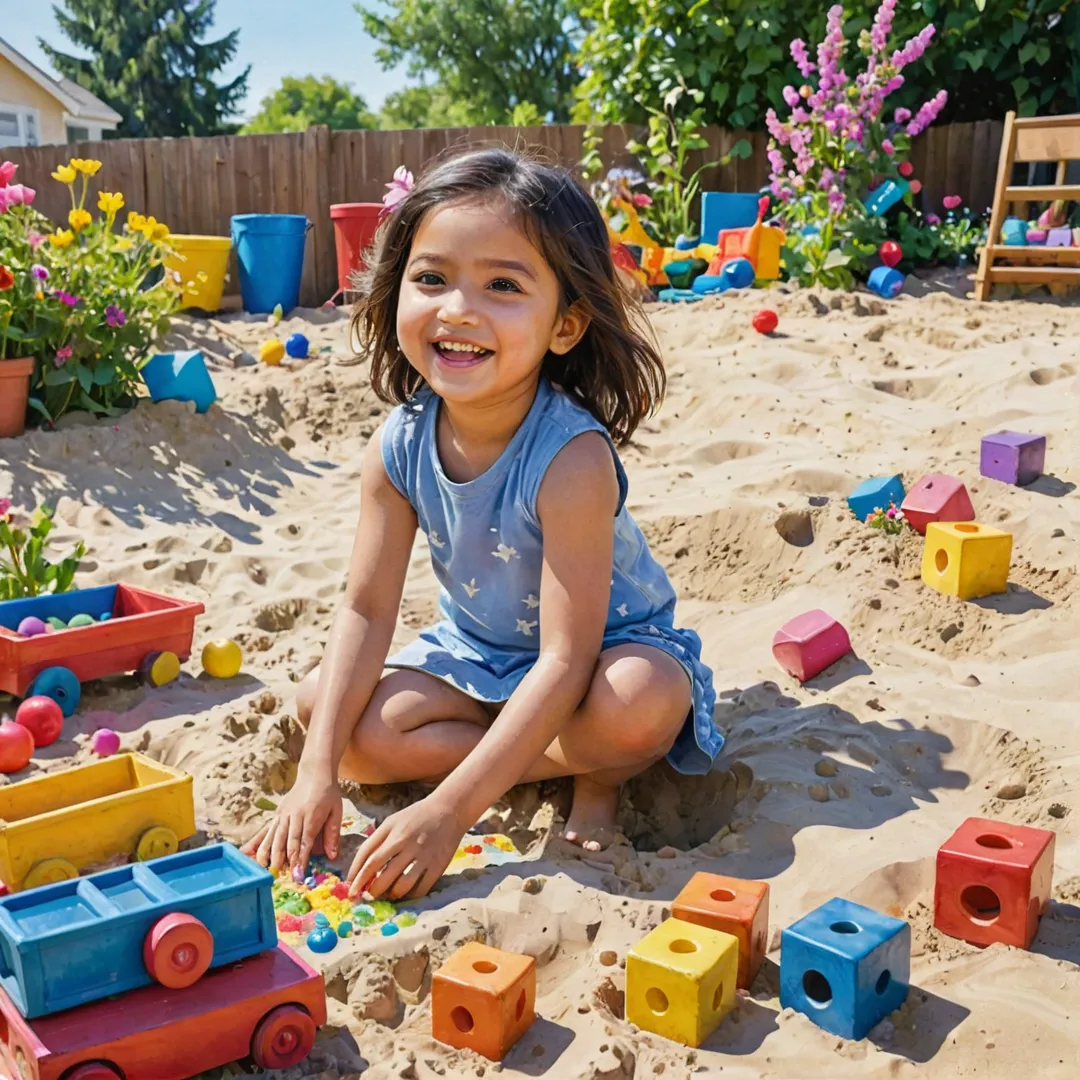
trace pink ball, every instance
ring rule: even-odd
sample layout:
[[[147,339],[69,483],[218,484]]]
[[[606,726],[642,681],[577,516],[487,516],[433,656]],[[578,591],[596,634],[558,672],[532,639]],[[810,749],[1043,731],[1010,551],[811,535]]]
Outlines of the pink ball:
[[[42,620],[34,616],[28,616],[20,621],[17,630],[18,634],[24,637],[32,637],[41,635],[47,633],[47,626]]]
[[[116,732],[103,727],[95,732],[91,741],[91,749],[100,756],[105,757],[116,753],[120,747],[120,737]]]

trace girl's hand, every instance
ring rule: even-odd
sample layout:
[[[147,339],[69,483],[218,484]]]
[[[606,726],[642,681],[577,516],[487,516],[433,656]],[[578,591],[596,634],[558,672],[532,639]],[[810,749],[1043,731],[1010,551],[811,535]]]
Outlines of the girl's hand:
[[[337,858],[340,846],[340,830],[343,813],[342,793],[335,777],[331,774],[306,772],[301,769],[293,786],[281,801],[274,817],[240,848],[242,852],[252,857],[275,873],[285,866],[305,872],[313,849],[320,838],[325,855],[332,860]]]
[[[364,892],[374,898],[383,897],[398,900],[408,896],[417,899],[427,894],[449,864],[466,830],[456,816],[430,797],[389,816],[360,847],[347,875],[351,898],[357,898]]]

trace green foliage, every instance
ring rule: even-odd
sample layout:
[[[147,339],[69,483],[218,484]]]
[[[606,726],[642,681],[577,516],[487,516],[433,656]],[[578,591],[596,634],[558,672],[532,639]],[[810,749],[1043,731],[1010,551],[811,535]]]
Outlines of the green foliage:
[[[202,41],[213,23],[216,0],[63,0],[52,8],[63,35],[79,49],[91,54],[89,59],[72,56],[38,39],[57,71],[97,95],[124,117],[116,133],[120,137],[152,137],[217,134],[227,127],[247,91],[248,69],[230,82],[220,85],[214,78],[234,58],[240,41],[237,29],[214,41]]]
[[[380,44],[376,55],[384,70],[405,63],[411,76],[443,92],[465,112],[464,123],[471,125],[507,123],[516,107],[531,103],[537,115],[560,123],[568,120],[579,75],[574,60],[575,27],[570,0],[389,0],[379,8],[390,8],[389,14],[357,4],[366,32]]]
[[[879,529],[887,535],[897,536],[904,532],[905,527],[908,523],[901,509],[896,506],[894,502],[890,502],[888,508],[877,507],[867,515],[866,522],[871,528]]]
[[[585,123],[645,123],[650,109],[661,109],[666,86],[678,79],[705,89],[703,122],[733,129],[761,129],[767,108],[783,106],[783,86],[803,81],[786,48],[790,39],[821,40],[828,4],[799,0],[763,7],[752,0],[731,0],[723,4],[700,0],[661,4],[651,0],[575,0],[579,16],[587,29],[578,54],[584,74],[574,118]],[[933,85],[947,90],[949,101],[942,122],[1000,119],[1009,108],[1023,114],[1075,111],[1080,90],[1080,5],[1063,0],[987,0],[982,10],[976,0],[909,0],[898,7],[893,33],[903,41],[931,20],[939,29],[924,58]],[[850,0],[845,5],[849,38],[869,27],[879,0]],[[892,99],[895,105],[916,110],[924,97],[925,81],[911,79]]]
[[[40,508],[29,520],[11,513],[9,500],[0,498],[0,601],[32,597],[44,594],[69,591],[73,586],[74,575],[85,552],[85,545],[80,540],[72,553],[57,563],[50,562],[44,555],[48,537],[54,527],[53,510],[47,507]]]
[[[875,253],[882,242],[888,239],[896,240],[904,255],[897,267],[905,274],[918,268],[939,265],[957,266],[974,263],[978,248],[987,242],[987,223],[968,209],[948,210],[943,208],[943,218],[936,214],[926,214],[903,203],[883,217],[863,219],[856,231],[862,248],[868,256]]]
[[[262,100],[259,111],[239,132],[243,134],[266,134],[280,132],[302,132],[315,125],[325,125],[335,130],[370,129],[377,126],[377,119],[368,109],[365,100],[353,91],[350,85],[341,83],[329,76],[319,78],[310,75],[302,78],[284,76],[280,86]]]
[[[379,127],[383,130],[462,127],[469,126],[474,119],[468,102],[455,100],[444,86],[436,84],[410,86],[388,94],[384,101],[378,117]]]

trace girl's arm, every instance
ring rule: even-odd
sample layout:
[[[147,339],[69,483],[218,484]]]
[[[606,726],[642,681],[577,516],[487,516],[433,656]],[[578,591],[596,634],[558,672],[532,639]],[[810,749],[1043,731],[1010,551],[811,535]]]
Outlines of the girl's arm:
[[[243,848],[276,871],[288,861],[289,866],[304,869],[320,832],[327,856],[337,858],[343,809],[337,771],[351,735],[381,676],[395,626],[417,522],[412,507],[391,483],[381,459],[381,427],[369,440],[362,463],[360,518],[350,560],[344,596],[334,619],[322,662],[309,726],[294,785],[282,800],[275,816]]]
[[[361,848],[350,872],[354,893],[364,888],[373,895],[424,895],[446,868],[464,832],[479,818],[483,811],[509,790],[544,753],[570,719],[586,694],[600,653],[608,612],[614,541],[614,521],[619,492],[611,449],[603,436],[589,432],[571,441],[554,459],[541,486],[537,505],[543,531],[544,556],[541,585],[539,658],[473,751],[426,799],[386,819]],[[567,772],[577,771],[574,760],[567,760]]]

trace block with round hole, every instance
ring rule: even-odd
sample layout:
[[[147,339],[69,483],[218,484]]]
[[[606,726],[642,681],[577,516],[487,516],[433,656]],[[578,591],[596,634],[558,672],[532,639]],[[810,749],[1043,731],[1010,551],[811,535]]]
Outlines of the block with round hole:
[[[671,911],[674,918],[727,933],[737,938],[739,946],[737,988],[748,989],[759,971],[767,949],[768,931],[769,887],[765,882],[741,879],[698,871],[673,900]]]
[[[934,924],[942,933],[979,945],[1001,943],[1029,949],[1051,893],[1056,834],[1052,831],[980,818],[968,818],[940,848],[937,857],[934,911]]]
[[[500,1060],[532,1023],[535,1015],[536,965],[535,958],[498,949],[476,942],[470,942],[458,949],[432,977],[432,1032],[436,1040],[457,1048],[469,1048],[493,1060]]]
[[[908,923],[844,899],[833,898],[783,931],[781,941],[780,1003],[806,1015],[824,1030],[848,1039],[860,1039],[905,1001],[909,990],[911,933]]]
[[[931,474],[922,478],[905,496],[901,509],[907,521],[919,534],[925,535],[928,524],[939,521],[952,522],[975,520],[975,513],[970,496],[963,482],[955,477],[942,474]]]
[[[923,582],[937,591],[968,600],[1006,591],[1011,559],[1012,537],[1010,533],[974,522],[958,522],[952,523],[932,522],[927,525],[921,572]]]
[[[625,1018],[640,1028],[691,1047],[697,1047],[711,1034],[735,1005],[739,955],[739,940],[731,934],[672,917],[654,929],[628,951],[626,967]]]

